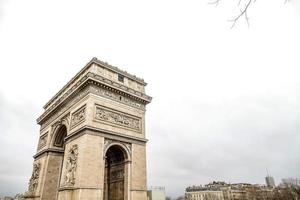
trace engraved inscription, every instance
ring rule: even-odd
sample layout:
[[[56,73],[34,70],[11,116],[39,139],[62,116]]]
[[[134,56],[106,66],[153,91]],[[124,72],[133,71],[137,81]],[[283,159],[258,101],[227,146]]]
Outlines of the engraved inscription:
[[[125,114],[116,112],[117,111],[112,111],[108,109],[98,106],[96,106],[96,112],[95,119],[112,123],[112,124],[116,124],[121,126],[130,128],[136,130],[140,131],[141,129],[141,123],[140,119],[129,116]]]

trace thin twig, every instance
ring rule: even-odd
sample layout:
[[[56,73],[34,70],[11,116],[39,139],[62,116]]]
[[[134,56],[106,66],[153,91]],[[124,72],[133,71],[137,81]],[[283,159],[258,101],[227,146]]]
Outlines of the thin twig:
[[[251,7],[249,6],[257,1],[255,0],[247,0],[247,2],[243,8],[241,9],[240,10],[239,16],[238,14],[234,19],[228,21],[232,22],[231,28],[233,28],[239,19],[244,16],[248,26],[249,26],[249,21],[248,12],[247,12],[249,7]],[[218,6],[222,0],[210,0],[210,2],[208,2],[208,4]],[[238,0],[237,6],[240,7],[240,5],[245,1],[241,0]],[[284,2],[285,4],[291,1],[292,0],[284,0]]]
[[[215,0],[207,3],[213,5],[218,6],[221,0]]]
[[[240,12],[240,14],[236,17],[234,19],[230,20],[232,23],[231,29],[232,28],[233,28],[238,20],[243,16],[245,16],[245,18],[247,22],[248,25],[249,23],[249,18],[247,16],[247,11],[249,7],[252,2],[252,0],[249,0],[245,6]]]

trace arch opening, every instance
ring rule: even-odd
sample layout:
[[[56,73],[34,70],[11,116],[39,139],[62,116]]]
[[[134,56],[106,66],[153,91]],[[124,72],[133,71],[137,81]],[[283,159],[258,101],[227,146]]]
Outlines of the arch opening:
[[[57,147],[64,148],[65,144],[64,140],[67,135],[67,129],[65,125],[61,125],[63,126],[60,126],[56,132],[54,140],[53,146]]]
[[[128,172],[128,162],[126,162],[128,158],[127,155],[126,150],[122,147],[118,145],[114,145],[110,147],[109,147],[105,155],[105,164],[104,185],[104,200],[125,200],[127,195],[128,180],[127,176]]]
[[[62,171],[64,159],[65,146],[65,138],[67,135],[67,127],[64,125],[60,125],[60,126],[56,128],[52,139],[51,146],[58,150],[51,153],[48,157],[47,176],[47,180],[45,181],[49,181],[45,186],[44,191],[48,191],[43,193],[42,199],[53,199],[54,196],[56,200],[57,198],[60,185],[61,187]]]

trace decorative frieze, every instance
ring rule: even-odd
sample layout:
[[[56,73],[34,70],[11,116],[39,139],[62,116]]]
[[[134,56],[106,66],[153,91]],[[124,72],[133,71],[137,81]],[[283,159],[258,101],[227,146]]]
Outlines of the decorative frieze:
[[[69,150],[66,163],[66,167],[64,177],[64,186],[73,186],[75,183],[75,175],[77,166],[78,150],[78,146],[79,145],[75,144]]]
[[[32,175],[30,179],[29,184],[27,195],[34,195],[35,192],[37,188],[39,179],[39,175],[41,167],[41,164],[39,163],[34,163],[33,168],[33,170]]]
[[[72,128],[85,120],[86,112],[86,106],[83,106],[73,113],[72,112],[71,121],[71,128]]]
[[[145,110],[145,104],[138,101],[132,98],[123,95],[116,92],[100,86],[94,85],[90,83],[86,83],[91,85],[90,87],[86,87],[77,93],[71,94],[75,96],[72,98],[62,106],[57,108],[57,111],[54,111],[54,113],[50,115],[51,116],[41,123],[41,131],[53,121],[58,118],[58,117],[69,109],[76,103],[89,93],[91,93],[110,99],[133,107],[138,109]],[[38,122],[46,115],[50,113],[50,111],[46,110],[38,120]]]
[[[91,72],[88,72],[85,76],[75,77],[78,79],[75,85],[68,89],[68,90],[60,92],[61,93],[57,95],[50,100],[44,107],[46,110],[37,120],[39,124],[43,119],[45,117],[51,112],[55,109],[56,109],[58,105],[65,101],[74,91],[78,89],[78,87],[85,84],[88,79],[92,78],[100,82],[101,84],[101,82],[105,83],[109,85],[113,85],[118,88],[136,96],[135,98],[146,104],[147,103],[151,102],[152,98],[142,92],[137,91],[120,84],[114,85],[115,82]],[[63,95],[62,92],[66,92]]]
[[[46,146],[47,141],[48,131],[47,133],[41,136],[39,140],[38,149],[39,150]]]
[[[92,86],[91,89],[91,93],[107,98],[124,104],[140,109],[145,109],[145,105],[137,102],[137,101],[131,99],[122,95],[116,93],[112,91],[108,90],[107,89],[95,86]]]
[[[106,122],[120,126],[132,129],[136,131],[141,131],[141,122],[140,118],[134,117],[127,114],[115,111],[98,105],[96,105],[95,110],[95,119],[98,120]]]

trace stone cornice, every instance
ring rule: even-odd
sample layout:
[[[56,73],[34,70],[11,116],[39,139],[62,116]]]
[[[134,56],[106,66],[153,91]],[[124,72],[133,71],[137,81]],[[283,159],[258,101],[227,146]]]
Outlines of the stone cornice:
[[[145,145],[146,144],[148,140],[144,138],[137,137],[123,134],[107,130],[85,125],[85,126],[82,127],[69,135],[65,138],[65,141],[68,142],[84,134],[92,134],[101,136],[106,138],[111,139],[117,140],[130,143]]]
[[[60,153],[58,154],[64,153],[64,150],[60,149],[52,148],[48,148],[46,149],[45,149],[39,152],[33,156],[34,158],[35,159],[46,153]]]
[[[57,190],[61,191],[68,190],[78,190],[82,189],[95,190],[100,190],[100,191],[103,189],[96,187],[76,187],[68,186],[70,187],[62,186]]]
[[[50,105],[51,104],[67,89],[68,85],[69,86],[76,81],[77,81],[81,74],[82,74],[88,70],[88,69],[94,61],[94,57],[92,60],[85,65],[85,67],[80,70],[67,84],[52,97],[43,107],[44,109],[48,109]]]
[[[150,103],[152,99],[153,98],[143,93],[132,89],[128,87],[113,81],[101,76],[90,72],[86,75],[95,81],[101,86],[103,86],[107,88],[111,88],[117,90],[115,91],[119,91],[116,93],[123,92],[124,95],[131,96],[133,99],[141,101],[147,104],[148,103]]]
[[[142,103],[143,104],[147,104],[151,102],[152,99],[153,98],[143,93],[139,92],[120,84],[110,80],[106,78],[96,74],[89,72],[79,80],[77,80],[77,83],[67,91],[66,91],[64,95],[57,99],[56,100],[51,106],[47,108],[44,112],[37,120],[38,124],[39,123],[44,120],[46,116],[47,116],[70,97],[74,92],[81,88],[81,89],[85,87],[90,84],[96,85],[112,91],[119,94],[127,97],[134,100]]]
[[[61,95],[66,91],[68,87],[79,79],[80,75],[84,74],[89,68],[92,64],[96,64],[115,72],[121,74],[126,77],[135,81],[145,86],[148,84],[142,79],[130,74],[125,71],[121,70],[120,69],[100,60],[94,57],[91,61],[86,64],[84,68],[79,71],[61,90],[57,93],[45,104],[43,108],[46,109],[48,109],[50,105],[54,103],[59,97]]]

